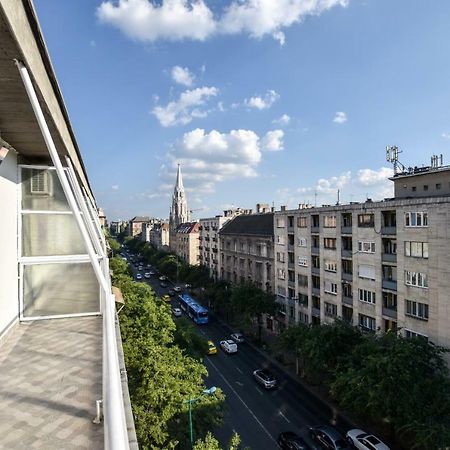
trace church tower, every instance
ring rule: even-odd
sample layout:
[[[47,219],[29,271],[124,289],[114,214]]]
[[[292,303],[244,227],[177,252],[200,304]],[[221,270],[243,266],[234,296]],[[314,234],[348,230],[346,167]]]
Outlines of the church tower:
[[[170,210],[170,215],[169,224],[171,232],[176,230],[179,225],[183,223],[190,222],[190,212],[188,209],[187,202],[182,179],[180,164],[178,164],[177,177],[172,199],[172,206]]]

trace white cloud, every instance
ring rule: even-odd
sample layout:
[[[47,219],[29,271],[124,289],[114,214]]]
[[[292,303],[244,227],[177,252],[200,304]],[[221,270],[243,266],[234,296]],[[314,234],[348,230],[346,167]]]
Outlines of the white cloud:
[[[348,120],[347,116],[348,115],[344,112],[339,111],[335,113],[335,116],[332,122],[340,124],[344,123]]]
[[[393,176],[393,168],[383,167],[378,170],[378,171],[370,169],[362,169],[357,172],[357,181],[360,185],[365,186],[375,186],[384,183],[388,178]]]
[[[283,130],[279,130],[268,131],[261,141],[261,146],[263,150],[272,151],[279,151],[283,150],[284,146],[283,140],[284,134]]]
[[[119,190],[119,185],[113,185],[112,184],[111,189],[116,191]]]
[[[188,39],[203,41],[214,33],[217,25],[214,19],[213,14],[203,0],[190,1],[186,0],[163,0],[159,3],[147,0],[120,0],[117,4],[111,0],[106,0],[97,8],[97,16],[101,22],[111,24],[131,38],[142,41],[153,42],[159,39],[174,41]]]
[[[133,39],[150,42],[160,39],[176,41],[185,39],[198,40],[202,41],[217,34],[247,34],[251,37],[259,39],[267,35],[271,36],[283,46],[285,42],[285,35],[282,30],[302,21],[307,16],[318,15],[336,6],[346,7],[350,0],[234,0],[215,18],[213,12],[208,6],[205,0],[162,0],[158,2],[154,0],[105,0],[97,9],[97,16],[101,22],[112,25]]]
[[[184,68],[180,66],[174,66],[171,71],[171,74],[172,78],[176,83],[189,87],[193,85],[195,77],[193,73],[190,72],[188,68]]]
[[[441,135],[441,137],[445,139],[449,139],[450,141],[450,132],[443,132]]]
[[[273,90],[268,90],[264,97],[258,96],[252,97],[249,99],[245,99],[244,103],[247,107],[254,108],[261,110],[267,109],[271,107],[280,97],[278,93]]]
[[[272,123],[284,126],[289,124],[291,120],[291,118],[289,115],[285,114],[283,114],[280,118],[276,119],[273,120]]]
[[[181,124],[185,125],[192,121],[193,118],[202,118],[207,116],[209,112],[198,108],[199,106],[203,106],[208,100],[209,98],[217,96],[218,92],[218,89],[214,87],[204,87],[191,90],[187,90],[181,94],[178,100],[169,102],[166,106],[155,106],[152,111],[152,112],[157,118],[162,126],[167,127]]]

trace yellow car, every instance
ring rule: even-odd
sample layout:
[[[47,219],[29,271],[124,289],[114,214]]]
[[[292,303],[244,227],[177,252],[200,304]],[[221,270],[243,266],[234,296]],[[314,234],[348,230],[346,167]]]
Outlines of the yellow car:
[[[212,341],[208,341],[208,350],[207,354],[210,355],[217,354],[217,349],[213,342]]]
[[[170,302],[171,300],[171,299],[170,295],[166,294],[164,294],[161,298],[162,300],[166,302]]]

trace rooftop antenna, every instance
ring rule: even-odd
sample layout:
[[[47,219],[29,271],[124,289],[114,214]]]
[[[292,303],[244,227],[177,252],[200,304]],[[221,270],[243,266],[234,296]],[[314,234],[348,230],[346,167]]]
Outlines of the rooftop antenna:
[[[443,165],[443,156],[441,153],[438,157],[438,155],[432,155],[431,158],[431,168],[435,168],[442,167]]]
[[[394,173],[395,176],[398,172],[398,168],[399,168],[403,171],[407,170],[406,169],[404,165],[399,161],[398,157],[399,153],[403,153],[402,152],[397,146],[387,146],[386,149],[386,159],[387,161],[393,163]]]
[[[338,188],[337,193],[337,201],[336,205],[339,205],[340,203],[340,191]]]
[[[316,208],[317,204],[317,190],[314,191],[314,196],[315,200],[314,205]]]

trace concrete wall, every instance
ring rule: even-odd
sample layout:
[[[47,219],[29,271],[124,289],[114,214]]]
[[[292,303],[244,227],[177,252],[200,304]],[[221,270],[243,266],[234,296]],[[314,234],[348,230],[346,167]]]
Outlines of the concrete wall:
[[[1,203],[0,226],[0,322],[0,338],[7,330],[18,318],[18,275],[17,250],[17,157],[11,150],[0,165],[0,193]]]

